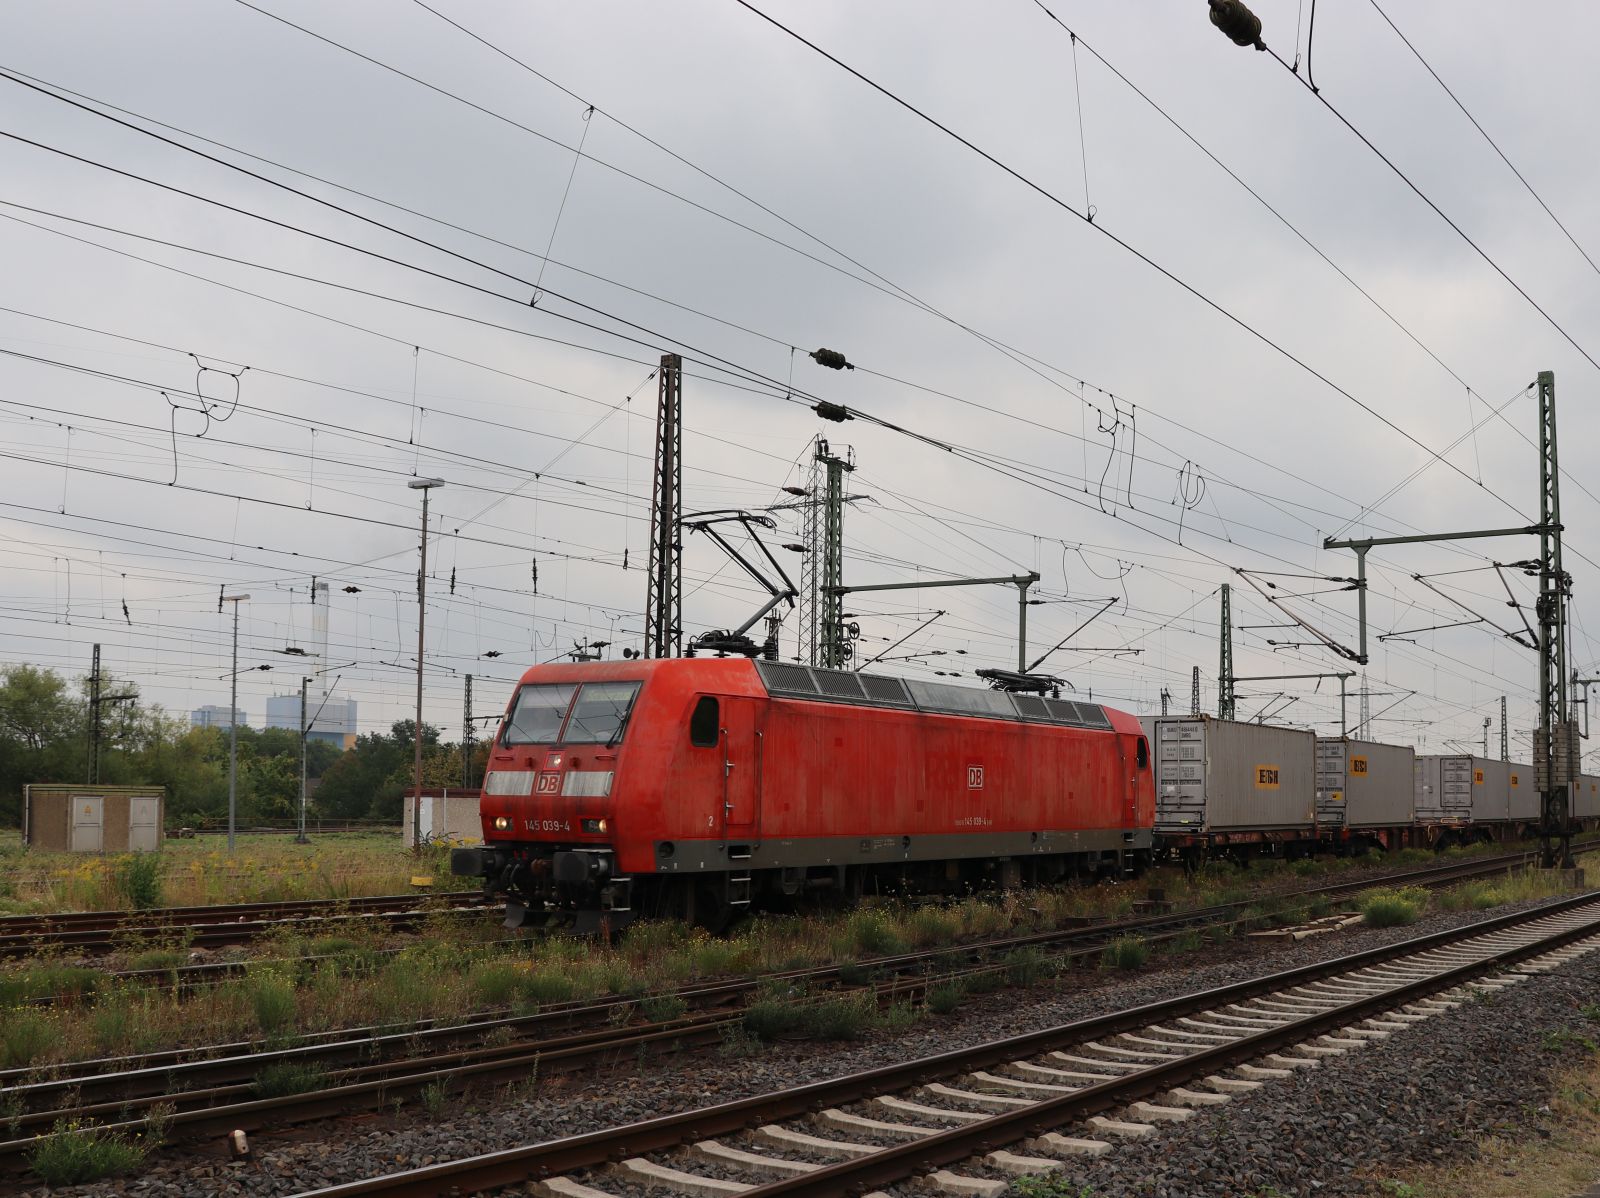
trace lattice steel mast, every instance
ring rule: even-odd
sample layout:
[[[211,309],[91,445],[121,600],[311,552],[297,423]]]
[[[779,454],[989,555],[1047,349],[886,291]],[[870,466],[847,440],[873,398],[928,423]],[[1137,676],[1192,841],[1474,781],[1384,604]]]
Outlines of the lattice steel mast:
[[[663,354],[660,363],[653,488],[643,657],[651,658],[680,656],[682,635],[682,548],[679,524],[682,514],[682,424],[681,357],[676,354]]]

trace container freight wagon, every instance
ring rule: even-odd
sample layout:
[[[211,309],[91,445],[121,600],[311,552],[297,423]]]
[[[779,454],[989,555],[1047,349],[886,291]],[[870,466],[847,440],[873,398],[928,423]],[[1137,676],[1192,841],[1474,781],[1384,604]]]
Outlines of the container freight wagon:
[[[1510,777],[1513,767],[1507,762],[1467,755],[1427,755],[1416,757],[1414,807],[1417,824],[1447,829],[1444,839],[1479,840],[1492,838],[1505,830],[1510,816]],[[1531,770],[1526,778],[1521,767],[1517,767],[1519,790],[1531,781]],[[1448,829],[1476,829],[1469,834]]]
[[[1397,846],[1404,837],[1392,831],[1411,827],[1413,819],[1415,753],[1410,746],[1398,746],[1338,737],[1318,737],[1316,745],[1317,825],[1319,834],[1335,839],[1357,838],[1370,831],[1387,847]]]
[[[1315,835],[1316,797],[1316,738],[1313,732],[1217,719],[1203,716],[1153,717],[1146,722],[1153,742],[1156,790],[1155,833],[1173,847],[1312,840]]]
[[[452,873],[483,878],[489,893],[506,895],[508,923],[548,917],[588,930],[622,925],[639,915],[681,916],[715,927],[742,908],[783,905],[810,890],[857,894],[915,889],[950,891],[1133,870],[1150,859],[1154,797],[1147,740],[1133,716],[1094,704],[776,662],[698,658],[540,665],[527,671],[515,691],[493,744],[480,805],[484,847],[453,850]]]

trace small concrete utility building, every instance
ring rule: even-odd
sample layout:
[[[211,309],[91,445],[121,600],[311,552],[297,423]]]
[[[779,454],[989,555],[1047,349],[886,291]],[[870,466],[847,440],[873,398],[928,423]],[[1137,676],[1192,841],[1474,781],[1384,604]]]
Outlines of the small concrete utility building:
[[[57,784],[25,785],[23,839],[27,845],[43,850],[96,853],[145,852],[160,851],[163,843],[164,787],[145,787]]]
[[[436,788],[423,788],[420,800],[409,787],[403,798],[403,843],[414,848],[420,841],[413,828],[420,824],[422,839],[433,842],[445,840],[455,844],[477,844],[482,842],[483,835],[479,809],[480,789]],[[420,819],[416,819],[420,807]]]

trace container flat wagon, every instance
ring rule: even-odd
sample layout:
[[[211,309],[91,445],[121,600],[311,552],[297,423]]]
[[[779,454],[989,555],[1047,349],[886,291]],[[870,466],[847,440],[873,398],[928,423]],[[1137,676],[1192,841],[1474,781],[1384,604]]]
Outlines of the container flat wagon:
[[[1425,755],[1416,757],[1414,808],[1416,820],[1436,843],[1504,838],[1510,819],[1510,763],[1469,755]],[[1523,778],[1519,767],[1519,788],[1527,779]]]
[[[1310,731],[1220,720],[1204,716],[1151,717],[1146,726],[1153,739],[1156,792],[1155,831],[1166,846],[1189,851],[1207,846],[1314,842],[1316,831],[1316,736]]]
[[[1332,841],[1361,840],[1396,848],[1413,823],[1415,756],[1413,748],[1338,737],[1319,737],[1316,744],[1317,826],[1319,835]]]

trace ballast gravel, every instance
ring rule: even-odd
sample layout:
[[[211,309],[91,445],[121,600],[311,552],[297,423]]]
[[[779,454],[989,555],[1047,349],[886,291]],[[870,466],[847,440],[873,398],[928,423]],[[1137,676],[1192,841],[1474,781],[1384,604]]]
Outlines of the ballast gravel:
[[[1202,965],[1167,964],[1131,974],[1080,970],[1029,989],[973,997],[953,1016],[930,1016],[900,1035],[876,1032],[855,1043],[733,1044],[721,1053],[548,1079],[454,1103],[437,1119],[412,1107],[382,1115],[364,1111],[321,1126],[253,1134],[254,1157],[245,1163],[226,1160],[219,1144],[158,1154],[135,1176],[70,1187],[21,1189],[27,1196],[207,1198],[222,1195],[284,1195],[598,1129],[851,1073],[1215,987],[1540,905],[1536,901],[1491,911],[1434,915],[1406,928],[1353,930],[1292,944],[1237,941]],[[1376,1195],[1385,1169],[1469,1159],[1479,1138],[1499,1128],[1536,1126],[1553,1068],[1571,1061],[1552,1034],[1566,1027],[1595,1039],[1600,1030],[1579,1011],[1600,996],[1600,952],[1481,1000],[1465,1004],[1383,1042],[1281,1080],[1095,1159],[1069,1159],[1059,1175],[1103,1198],[1187,1198],[1192,1195]],[[608,1176],[603,1187],[615,1193],[643,1194],[657,1187],[619,1185]]]

